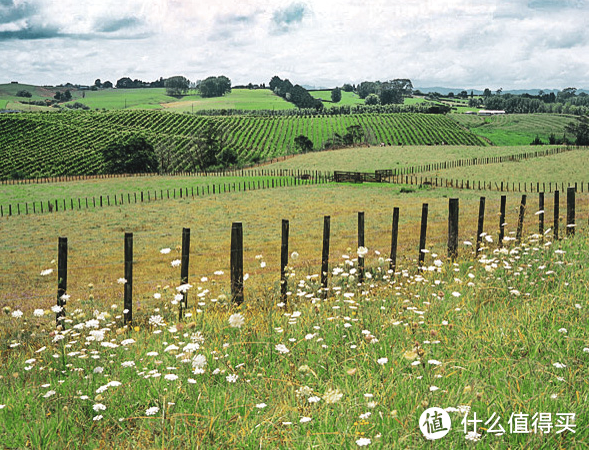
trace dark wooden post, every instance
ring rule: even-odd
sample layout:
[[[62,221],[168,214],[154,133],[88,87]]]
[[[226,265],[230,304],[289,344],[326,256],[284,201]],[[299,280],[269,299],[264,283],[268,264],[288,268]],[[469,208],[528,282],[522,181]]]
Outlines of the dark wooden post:
[[[128,324],[132,323],[132,289],[133,247],[133,233],[125,233],[124,238],[124,276],[126,281],[124,285],[124,308],[127,312],[124,316],[124,323]]]
[[[458,251],[458,241],[459,219],[459,198],[453,198],[449,200],[449,206],[448,229],[448,257],[452,260],[456,259]]]
[[[427,223],[428,211],[428,204],[424,203],[422,206],[421,224],[421,228],[419,246],[419,257],[418,259],[420,268],[423,265],[425,256],[425,252],[424,252],[426,244]]]
[[[241,222],[232,222],[231,237],[230,270],[231,270],[231,293],[232,301],[239,305],[244,302],[243,281],[243,231]]]
[[[330,216],[324,216],[323,241],[322,256],[321,277],[321,281],[322,297],[325,298],[327,297],[327,285],[328,281],[329,261],[330,232]]]
[[[59,237],[58,242],[58,278],[57,301],[57,305],[63,309],[56,313],[56,321],[57,325],[61,325],[64,330],[65,328],[65,309],[66,301],[64,297],[67,291],[67,268],[68,248],[67,237]]]
[[[553,235],[555,240],[559,240],[559,191],[555,189],[554,194],[554,214]]]
[[[288,286],[285,267],[288,265],[288,256],[289,248],[288,244],[289,236],[289,221],[283,218],[282,223],[282,230],[281,253],[280,282],[281,286],[281,296],[282,302],[286,302],[287,298],[287,288]]]
[[[365,229],[364,222],[364,212],[358,212],[358,247],[365,247],[364,233]],[[365,269],[365,262],[363,256],[358,255],[358,280],[360,283],[364,283]]]
[[[482,239],[482,235],[484,228],[485,203],[486,200],[485,197],[480,197],[479,207],[478,222],[477,232],[476,245],[476,253],[480,252]]]
[[[519,212],[518,222],[516,234],[516,240],[519,244],[521,241],[523,230],[523,226],[525,211],[526,207],[527,195],[523,194],[521,200]]]
[[[189,260],[190,246],[190,228],[183,228],[182,233],[182,245],[181,268],[181,284],[184,284],[188,283]],[[182,319],[184,311],[188,306],[187,299],[187,291],[182,292],[183,298],[180,303],[179,314],[179,319]]]
[[[566,236],[574,236],[575,232],[575,199],[576,187],[567,187],[567,225]]]
[[[391,242],[391,248],[389,269],[394,272],[390,275],[393,275],[396,268],[397,251],[398,235],[399,213],[399,208],[395,207],[393,211],[392,231]]]
[[[500,213],[500,218],[499,239],[499,244],[498,242],[499,247],[503,247],[503,241],[505,229],[505,225],[506,205],[506,196],[501,196]]]
[[[544,232],[544,215],[545,217],[544,208],[544,192],[539,192],[539,200],[538,198],[539,204],[539,230],[539,234],[542,239]]]

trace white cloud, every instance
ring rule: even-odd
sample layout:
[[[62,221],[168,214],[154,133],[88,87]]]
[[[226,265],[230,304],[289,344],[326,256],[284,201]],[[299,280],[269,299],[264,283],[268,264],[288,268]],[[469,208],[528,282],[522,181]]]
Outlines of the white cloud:
[[[468,88],[540,88],[589,87],[589,33],[584,22],[589,8],[584,0],[424,0],[402,1],[378,0],[359,2],[355,0],[289,0],[279,3],[269,0],[224,0],[199,2],[187,0],[120,1],[62,0],[58,2],[48,0],[10,1],[0,2],[0,78],[0,83],[15,79],[41,84],[66,82],[91,83],[96,78],[115,80],[123,76],[148,80],[179,74],[194,80],[223,73],[235,83],[266,82],[276,74],[295,83],[331,86],[346,82],[407,77],[420,87],[431,85]]]

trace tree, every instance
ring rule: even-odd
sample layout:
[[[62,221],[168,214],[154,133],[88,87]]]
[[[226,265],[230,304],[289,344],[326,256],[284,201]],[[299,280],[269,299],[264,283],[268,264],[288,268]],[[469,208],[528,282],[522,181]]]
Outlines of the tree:
[[[135,87],[133,81],[128,77],[124,77],[118,80],[117,79],[116,87],[120,89],[127,88],[131,88]]]
[[[487,98],[491,96],[492,94],[491,90],[489,88],[485,88],[483,94],[484,97]]]
[[[204,171],[215,167],[233,165],[237,163],[238,159],[237,155],[233,149],[226,147],[228,139],[227,133],[222,129],[212,120],[206,120],[200,128],[191,137],[186,156],[191,162],[193,167]]]
[[[337,103],[341,101],[342,96],[341,89],[337,87],[331,91],[331,99],[333,103]]]
[[[223,96],[226,92],[231,92],[231,83],[230,79],[222,75],[218,77],[211,76],[203,80],[198,83],[197,87],[200,92],[201,96],[206,98]]]
[[[128,173],[152,173],[157,171],[158,163],[154,148],[151,143],[141,136],[130,136],[125,139],[113,141],[101,150],[104,162],[104,172],[117,174]]]
[[[354,89],[352,85],[347,83],[343,85],[343,91],[348,92],[353,92]]]
[[[32,95],[29,91],[25,90],[19,90],[16,94],[17,97],[24,97],[28,98],[32,97]]]
[[[187,93],[190,85],[190,81],[183,76],[174,76],[165,80],[164,85],[166,89],[166,94],[172,96],[176,96],[176,97],[184,95]]]
[[[380,99],[378,95],[374,93],[370,94],[365,98],[365,104],[368,105],[376,105],[380,104]]]
[[[305,153],[313,151],[313,143],[308,137],[303,135],[298,135],[294,140],[295,147],[298,151],[300,153]]]
[[[565,132],[572,133],[576,138],[575,145],[585,146],[589,145],[589,117],[585,116],[577,118],[577,122],[572,122],[568,124],[565,128]]]
[[[107,80],[102,84],[102,88],[105,89],[109,89],[113,88],[113,83]]]
[[[101,80],[100,79],[96,79],[94,85],[95,86],[98,88],[101,88],[102,86]]]

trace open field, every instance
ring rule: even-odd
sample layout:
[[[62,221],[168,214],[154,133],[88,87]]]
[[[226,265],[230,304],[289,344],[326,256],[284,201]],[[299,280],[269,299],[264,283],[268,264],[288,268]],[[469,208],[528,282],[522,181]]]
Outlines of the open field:
[[[408,167],[472,158],[512,155],[529,152],[531,146],[507,147],[456,146],[449,145],[445,146],[394,146],[350,148],[341,149],[325,152],[317,152],[299,155],[294,158],[266,165],[267,169],[298,169],[332,171],[336,170],[349,171],[370,171],[386,169],[402,169]]]
[[[425,173],[422,175],[435,175],[446,178],[463,179],[497,182],[502,181],[528,183],[545,182],[562,183],[587,182],[589,178],[589,154],[587,149],[580,149],[564,153],[520,162],[516,161],[480,166],[468,166]]]
[[[548,143],[548,138],[552,132],[558,138],[562,138],[565,126],[576,119],[572,116],[553,114],[508,114],[499,116],[481,117],[474,115],[453,114],[449,116],[478,135],[489,139],[493,144],[501,146],[508,145],[529,145],[537,135],[543,142]]]
[[[494,435],[481,429],[469,437],[491,448],[519,447],[583,447],[586,443],[589,399],[584,388],[587,373],[587,268],[582,257],[589,245],[584,227],[577,229],[578,238],[550,243],[550,232],[542,244],[537,238],[503,252],[493,251],[495,243],[487,243],[486,258],[474,262],[467,240],[474,242],[478,201],[474,193],[460,193],[460,255],[456,265],[445,262],[448,200],[456,191],[423,189],[411,194],[399,194],[400,185],[326,185],[226,194],[215,198],[189,199],[98,210],[4,219],[0,236],[2,297],[0,303],[5,309],[0,330],[0,441],[11,447],[61,448],[65,446],[135,448],[293,448],[370,445],[379,447],[430,448],[418,428],[419,417],[427,407],[459,408],[486,420],[495,412],[506,431],[511,414],[529,414],[530,429],[534,413],[550,413],[551,433]],[[228,304],[230,224],[242,220],[244,228],[245,303],[240,307]],[[55,303],[57,235],[69,237],[67,331],[53,334],[54,313],[43,312]],[[170,262],[178,258],[182,226],[191,227],[189,317],[179,321],[174,298],[181,274]],[[134,326],[124,329],[122,311],[123,231],[134,231]],[[324,302],[317,291],[323,217],[331,214],[332,295]],[[288,304],[280,304],[278,280],[280,247],[280,219],[290,219],[289,252],[299,253],[291,262]],[[356,214],[360,209],[366,213],[366,265],[372,277],[365,285],[357,286]],[[398,275],[386,273],[392,206],[401,207]],[[427,272],[415,272],[421,203],[429,202]],[[464,413],[450,412],[453,428],[442,444],[457,447],[469,444],[460,422]],[[486,232],[496,241],[500,195],[488,196]],[[518,196],[508,195],[507,237],[516,229]],[[586,223],[589,197],[579,195],[577,207],[578,223]],[[538,227],[532,206],[526,217],[526,235]],[[42,269],[54,268],[52,275],[40,276]],[[563,431],[565,421],[574,432]]]
[[[114,139],[125,137],[131,134],[143,136],[155,145],[168,138],[173,141],[174,151],[182,155],[169,170],[174,171],[193,170],[189,157],[184,153],[191,145],[191,136],[207,121],[211,121],[225,132],[227,137],[226,145],[232,147],[237,153],[241,163],[267,159],[297,152],[293,140],[300,135],[305,135],[312,141],[315,149],[322,149],[336,132],[343,136],[349,126],[358,125],[364,129],[369,143],[374,144],[380,143],[414,145],[432,144],[444,142],[451,145],[485,145],[485,142],[445,116],[428,114],[368,114],[306,117],[302,116],[255,117],[245,116],[214,117],[210,118],[187,114],[177,114],[161,111],[83,111],[48,114],[29,113],[7,114],[0,115],[0,178],[9,178],[17,174],[26,178],[70,174],[90,174],[101,173],[103,161],[99,151]]]
[[[366,102],[356,94],[352,92],[341,91],[342,97],[340,102],[336,103],[331,103],[331,90],[325,90],[321,91],[308,91],[314,98],[320,99],[324,101],[324,107],[328,108],[332,106],[345,106],[362,105]]]

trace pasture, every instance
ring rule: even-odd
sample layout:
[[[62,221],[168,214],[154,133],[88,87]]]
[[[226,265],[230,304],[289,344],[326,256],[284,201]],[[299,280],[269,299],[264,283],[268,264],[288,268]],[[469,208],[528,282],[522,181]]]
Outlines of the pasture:
[[[57,213],[47,217],[16,217],[4,222],[2,284],[11,286],[3,293],[2,360],[0,396],[0,435],[5,446],[54,448],[66,446],[136,448],[300,448],[316,446],[429,448],[416,423],[428,406],[449,408],[453,430],[440,444],[457,447],[478,440],[489,448],[512,446],[582,447],[586,439],[587,397],[583,384],[587,376],[586,294],[582,280],[588,275],[581,259],[588,240],[580,228],[577,238],[556,242],[532,237],[499,253],[491,242],[478,262],[472,258],[472,247],[461,242],[474,239],[477,198],[461,201],[460,258],[453,264],[445,259],[445,240],[448,190],[401,195],[392,185],[323,186],[229,194],[213,198],[144,205],[98,211]],[[555,426],[551,433],[507,434],[463,431],[460,421],[466,411],[487,419],[497,412],[506,431],[511,413],[550,413]],[[66,330],[53,334],[55,275],[41,276],[41,271],[54,267],[57,235],[70,238]],[[239,308],[228,301],[229,226],[235,219],[244,223],[245,303]],[[192,243],[188,315],[178,321],[176,293],[180,274],[170,263],[177,258],[181,226],[191,226]],[[135,231],[134,276],[134,321],[131,327],[123,326],[122,287],[122,231]],[[323,301],[318,290],[322,214],[332,214],[331,294]],[[287,304],[280,302],[278,283],[281,217],[291,219],[290,252],[299,254],[289,262],[289,294]],[[366,212],[366,264],[371,277],[364,285],[357,284],[356,211]],[[416,271],[419,206],[425,200],[431,206],[425,271]],[[391,206],[401,207],[400,258],[396,275],[388,272]],[[490,238],[495,238],[498,198],[488,198]],[[563,413],[575,413],[574,432],[562,431]],[[515,196],[509,196],[508,231],[516,219]],[[526,235],[535,230],[530,212]]]

